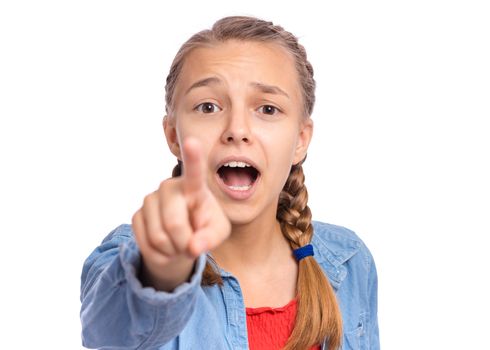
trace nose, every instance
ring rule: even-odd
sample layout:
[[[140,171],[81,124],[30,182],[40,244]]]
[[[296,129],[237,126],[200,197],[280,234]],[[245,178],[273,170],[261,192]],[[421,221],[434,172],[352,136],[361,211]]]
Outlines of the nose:
[[[223,143],[234,143],[239,144],[243,142],[247,144],[251,143],[251,132],[249,124],[249,119],[245,111],[241,112],[237,111],[231,111],[230,115],[228,116],[226,125],[221,138]]]

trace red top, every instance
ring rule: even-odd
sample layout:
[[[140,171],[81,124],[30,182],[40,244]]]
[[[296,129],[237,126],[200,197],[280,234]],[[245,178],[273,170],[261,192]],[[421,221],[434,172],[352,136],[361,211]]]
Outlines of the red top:
[[[282,349],[285,345],[293,329],[296,313],[297,304],[295,298],[285,306],[277,308],[266,307],[252,308],[246,308],[249,350],[269,350]],[[309,350],[321,350],[320,346],[314,346]]]

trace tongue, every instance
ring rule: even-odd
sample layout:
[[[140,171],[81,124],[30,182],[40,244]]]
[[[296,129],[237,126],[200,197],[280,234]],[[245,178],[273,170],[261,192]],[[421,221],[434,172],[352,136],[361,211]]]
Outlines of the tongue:
[[[252,184],[253,180],[250,172],[245,169],[241,168],[229,168],[227,167],[222,170],[222,176],[224,183],[228,186],[247,186]]]

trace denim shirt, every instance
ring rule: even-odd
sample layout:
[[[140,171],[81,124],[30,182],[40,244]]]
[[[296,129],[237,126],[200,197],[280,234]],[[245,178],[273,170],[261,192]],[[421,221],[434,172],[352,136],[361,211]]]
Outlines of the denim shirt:
[[[131,226],[124,223],[112,231],[85,261],[81,278],[81,302],[82,342],[85,347],[105,349],[149,349],[172,350],[183,349],[248,350],[248,341],[244,300],[238,280],[231,274],[219,268],[224,285],[201,286],[201,276],[208,256],[204,254],[198,257],[191,278],[170,292],[158,291],[150,287],[143,287],[137,277],[140,264],[140,252],[135,242]],[[343,333],[342,350],[379,349],[377,313],[377,276],[375,264],[368,249],[355,233],[343,227],[314,221],[312,244],[314,248],[314,257],[323,269],[336,293],[343,320]],[[328,348],[322,343],[322,349]]]

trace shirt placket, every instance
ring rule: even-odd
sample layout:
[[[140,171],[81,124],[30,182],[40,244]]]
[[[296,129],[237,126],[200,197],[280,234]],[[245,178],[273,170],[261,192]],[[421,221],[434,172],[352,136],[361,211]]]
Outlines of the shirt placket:
[[[248,337],[246,325],[246,316],[243,295],[237,279],[232,276],[230,276],[224,279],[223,292],[224,299],[227,312],[227,318],[230,340],[234,350],[248,350]]]

